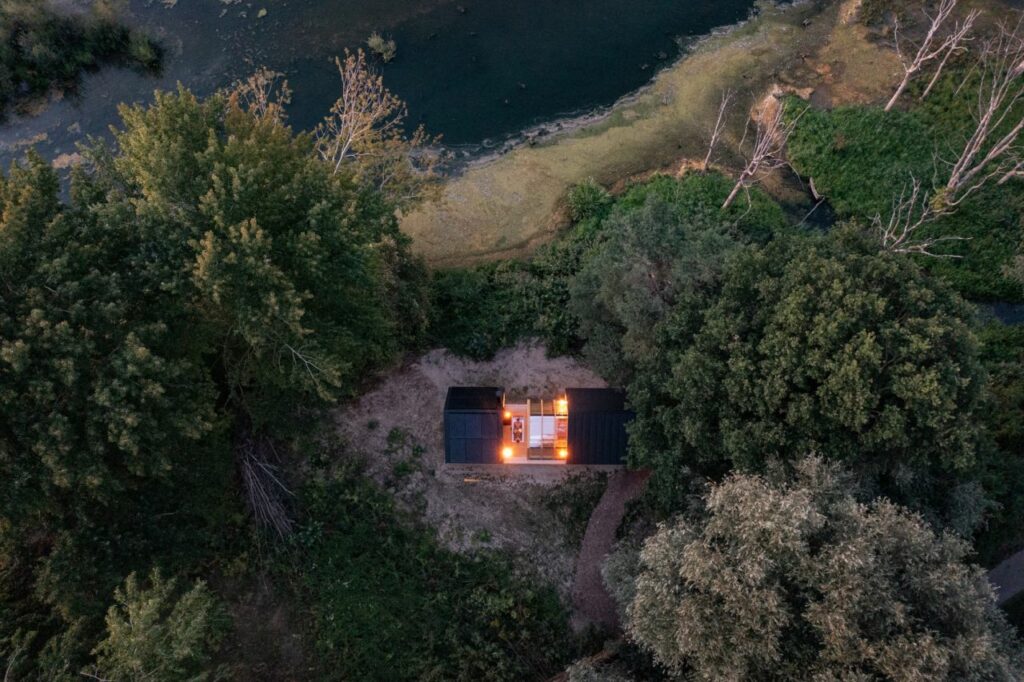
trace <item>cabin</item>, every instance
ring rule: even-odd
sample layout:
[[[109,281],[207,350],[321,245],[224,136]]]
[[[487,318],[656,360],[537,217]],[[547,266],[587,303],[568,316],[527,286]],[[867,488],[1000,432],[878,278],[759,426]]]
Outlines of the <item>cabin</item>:
[[[445,462],[453,464],[500,464],[603,465],[621,466],[625,464],[628,441],[627,425],[635,415],[626,409],[624,392],[615,389],[569,388],[547,397],[513,396],[500,387],[449,387],[444,409]]]

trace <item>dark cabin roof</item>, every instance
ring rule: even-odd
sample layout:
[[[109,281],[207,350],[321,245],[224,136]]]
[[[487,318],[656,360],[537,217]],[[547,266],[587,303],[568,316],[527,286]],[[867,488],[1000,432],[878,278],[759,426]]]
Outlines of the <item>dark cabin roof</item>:
[[[634,417],[633,413],[625,409],[625,396],[623,391],[614,389],[567,389],[566,394],[569,406],[568,440],[569,464],[612,465],[625,465],[628,448],[628,438],[627,425]]]
[[[615,389],[570,388],[565,390],[571,416],[581,413],[604,412],[625,412],[625,395],[623,391]]]
[[[449,387],[444,408],[446,412],[455,411],[500,411],[502,407],[502,401],[503,389],[495,387]]]

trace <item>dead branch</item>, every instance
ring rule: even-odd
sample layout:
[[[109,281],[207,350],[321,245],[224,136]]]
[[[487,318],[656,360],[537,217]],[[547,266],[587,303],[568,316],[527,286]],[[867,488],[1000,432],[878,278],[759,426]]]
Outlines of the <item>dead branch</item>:
[[[281,479],[278,468],[275,463],[278,459],[273,443],[267,437],[246,434],[240,438],[236,448],[238,460],[247,506],[258,523],[273,530],[282,538],[291,533],[293,524],[284,500],[293,494]]]
[[[348,164],[358,180],[383,192],[397,207],[405,209],[439,190],[437,169],[445,158],[436,148],[441,139],[428,136],[421,125],[409,138],[404,135],[403,123],[407,115],[406,104],[384,86],[383,78],[370,70],[362,49],[354,53],[346,52],[345,60],[335,59],[341,82],[341,95],[326,118],[314,131],[316,152],[336,175]]]
[[[730,88],[722,92],[719,110],[715,125],[709,143],[709,148],[701,166],[701,172],[706,173],[711,163],[714,151],[720,140],[725,128],[725,118],[734,94]]]
[[[783,104],[773,97],[774,101],[769,103],[757,121],[754,143],[749,159],[732,190],[722,206],[722,210],[729,209],[741,191],[749,192],[749,187],[763,174],[787,165],[784,154],[787,143],[805,109],[787,122]]]
[[[973,8],[962,21],[958,21],[944,43],[945,49],[943,56],[936,68],[931,79],[918,100],[922,101],[927,98],[939,79],[950,58],[966,51],[966,44],[972,40],[971,34],[974,24],[980,15],[980,11]]]
[[[382,76],[373,73],[369,68],[363,51],[359,50],[355,53],[346,52],[345,60],[335,59],[341,82],[341,95],[332,108],[329,115],[314,131],[317,151],[323,160],[332,166],[334,173],[339,172],[345,162],[368,152],[381,140],[396,132],[400,134],[402,123],[408,113],[405,104],[384,86]]]
[[[261,119],[271,117],[280,121],[285,120],[285,112],[284,108],[291,100],[292,91],[281,73],[265,68],[260,68],[255,73],[244,80],[236,82],[230,94],[232,99],[242,108]]]
[[[930,90],[934,82],[952,54],[958,52],[967,38],[978,15],[977,11],[970,12],[966,18],[956,24],[952,32],[940,39],[943,27],[956,8],[958,0],[941,0],[934,16],[924,12],[929,21],[929,29],[912,57],[905,54],[897,20],[894,32],[894,44],[904,72],[903,78],[885,107],[885,111],[890,111],[913,79],[931,62],[942,57],[939,68],[928,88]]]
[[[997,35],[986,43],[979,61],[979,77],[976,125],[957,160],[953,163],[942,200],[949,205],[956,206],[993,179],[998,178],[1001,183],[1019,175],[1024,165],[1024,155],[1018,142],[1024,129],[1024,22],[1024,13],[1020,13],[1015,24],[1001,22]]]
[[[905,185],[899,196],[895,197],[888,220],[884,223],[880,215],[876,215],[873,222],[880,235],[883,250],[895,253],[921,255],[940,258],[960,258],[960,255],[935,253],[933,249],[942,242],[963,241],[967,238],[955,236],[920,237],[919,230],[952,211],[943,207],[935,208],[930,196],[923,191],[922,184],[917,178],[912,176],[909,188]]]

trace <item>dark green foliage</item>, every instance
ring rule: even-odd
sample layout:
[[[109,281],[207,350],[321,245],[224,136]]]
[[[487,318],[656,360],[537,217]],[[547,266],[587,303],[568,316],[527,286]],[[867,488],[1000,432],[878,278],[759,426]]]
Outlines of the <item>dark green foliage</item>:
[[[971,313],[958,297],[924,274],[907,258],[881,254],[856,239],[784,239],[761,249],[742,250],[731,258],[716,289],[675,306],[660,331],[658,353],[630,388],[630,400],[639,414],[633,429],[632,456],[636,464],[654,467],[663,493],[673,500],[685,492],[678,479],[686,465],[717,475],[733,469],[760,471],[770,462],[817,452],[845,462],[886,493],[921,508],[949,503],[945,496],[957,480],[978,467],[980,435],[977,420],[984,380],[975,339],[965,321]],[[956,520],[966,533],[977,523],[981,509]]]
[[[41,0],[1,0],[0,5],[0,116],[11,105],[24,98],[41,95],[54,88],[74,88],[84,72],[108,63],[127,64],[150,71],[160,68],[161,51],[158,45],[143,35],[130,30],[115,20],[106,3],[97,3],[88,15],[70,15],[58,12]]]
[[[595,472],[583,472],[573,474],[545,493],[545,505],[565,527],[568,536],[574,543],[581,543],[591,516],[607,487],[607,474]]]
[[[87,151],[89,163],[75,174],[68,203],[59,202],[56,175],[36,156],[0,180],[0,582],[0,611],[18,616],[0,620],[0,641],[14,641],[31,630],[31,676],[46,678],[47,661],[60,661],[61,673],[76,676],[96,641],[112,592],[128,573],[158,566],[168,575],[211,570],[232,558],[246,538],[231,437],[255,430],[284,440],[302,428],[304,413],[354,392],[367,373],[393,358],[405,343],[419,344],[425,318],[422,267],[409,256],[391,205],[344,173],[336,176],[312,156],[310,139],[294,134],[276,118],[255,116],[219,96],[202,102],[182,91],[158,95],[152,108],[125,108],[115,150],[101,146]]]
[[[895,194],[910,182],[912,175],[925,182],[931,181],[933,173],[933,150],[929,128],[914,115],[896,110],[884,113],[881,109],[862,107],[843,107],[828,111],[807,108],[789,141],[788,157],[801,175],[812,178],[819,193],[827,197],[836,211],[842,216],[857,216],[868,219],[880,214],[887,218]]]
[[[678,180],[663,176],[634,188],[620,198],[610,216],[601,223],[600,237],[588,252],[571,284],[571,309],[580,322],[579,336],[587,340],[583,350],[590,364],[613,383],[629,379],[636,364],[650,357],[654,351],[656,326],[677,301],[713,286],[726,256],[743,244],[763,242],[786,227],[782,210],[759,190],[751,193],[753,204],[745,207],[741,201],[724,213],[720,207],[732,184],[723,175],[688,175]]]
[[[986,427],[993,439],[996,450],[984,473],[984,484],[987,492],[997,503],[976,543],[979,561],[989,567],[1024,546],[1024,454],[1024,326],[1006,326],[996,322],[979,329],[982,355],[988,374],[988,405],[982,416]]]
[[[441,547],[431,531],[414,526],[412,520],[397,512],[389,497],[361,477],[347,477],[311,484],[302,495],[309,518],[294,536],[291,552],[282,558],[284,575],[291,576],[310,612],[312,629],[327,679],[398,680],[542,680],[557,672],[573,654],[565,614],[555,593],[498,554],[457,555]]]
[[[650,321],[613,318],[645,293],[635,288],[618,291],[628,277],[643,277],[637,270],[625,271],[630,258],[647,264],[653,259],[672,272],[655,302],[645,302],[632,316],[645,319],[681,288],[713,274],[716,263],[701,260],[728,244],[762,241],[785,226],[782,210],[763,193],[754,190],[752,206],[737,205],[724,214],[718,209],[731,186],[725,177],[714,175],[690,175],[678,180],[662,175],[630,189],[606,207],[603,193],[596,208],[553,243],[543,246],[527,261],[509,261],[434,274],[431,343],[471,357],[485,358],[525,337],[540,337],[553,355],[578,350],[584,339],[588,341],[587,355],[596,368],[614,379],[619,368],[617,349],[623,325],[650,325]],[[668,262],[678,255],[682,261],[675,269]],[[601,287],[606,299],[593,300]]]

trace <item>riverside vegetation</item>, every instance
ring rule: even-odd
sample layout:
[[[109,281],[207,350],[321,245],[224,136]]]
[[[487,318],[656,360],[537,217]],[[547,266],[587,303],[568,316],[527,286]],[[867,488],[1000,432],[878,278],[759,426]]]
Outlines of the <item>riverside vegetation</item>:
[[[961,258],[938,258],[891,248],[886,218],[911,180],[943,173],[932,151],[950,130],[970,131],[972,55],[956,53],[927,99],[916,81],[891,112],[874,105],[821,110],[784,98],[782,120],[794,120],[785,159],[834,207],[839,223],[822,231],[792,217],[752,174],[737,195],[735,177],[722,167],[644,179],[613,196],[595,182],[581,183],[565,199],[573,224],[527,259],[430,272],[412,255],[395,213],[433,192],[432,165],[400,131],[401,112],[357,53],[338,65],[371,101],[389,102],[371,135],[341,102],[315,136],[293,132],[283,115],[288,87],[266,70],[227,93],[199,99],[184,89],[159,95],[151,107],[125,107],[113,143],[87,146],[64,199],[57,175],[36,155],[11,168],[0,186],[0,645],[10,679],[252,679],[261,675],[318,679],[545,679],[570,665],[570,680],[856,677],[866,679],[1013,680],[1024,667],[1020,638],[995,600],[983,570],[1024,547],[1024,438],[1024,333],[981,314],[974,303],[1022,301],[1022,179],[988,183],[902,240]],[[578,355],[610,382],[624,386],[634,411],[629,465],[652,469],[652,480],[604,574],[624,616],[625,639],[603,651],[601,637],[572,635],[558,595],[507,552],[452,553],[354,466],[339,467],[324,411],[409,353],[436,346],[481,359],[522,338],[540,338],[552,353]],[[256,652],[244,646],[246,632],[262,625],[236,617],[240,593],[262,581],[308,618]],[[940,211],[942,196],[913,204],[916,211]],[[283,662],[292,645],[300,647],[301,667]],[[998,28],[980,23],[979,43]]]

